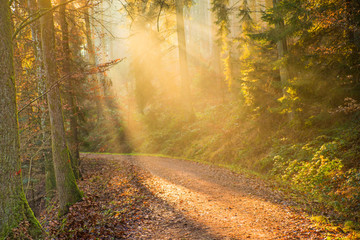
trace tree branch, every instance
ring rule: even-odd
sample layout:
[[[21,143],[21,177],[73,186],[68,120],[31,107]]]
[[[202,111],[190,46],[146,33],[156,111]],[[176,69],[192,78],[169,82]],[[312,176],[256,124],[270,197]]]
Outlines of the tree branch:
[[[119,0],[121,4],[124,8],[132,20],[133,22],[134,20],[134,19],[130,12],[128,10],[126,6],[127,5],[123,5],[125,4],[120,0]]]
[[[75,72],[71,73],[70,73],[63,76],[57,81],[51,85],[49,89],[48,89],[42,94],[34,99],[30,100],[28,103],[23,106],[18,110],[18,114],[19,114],[25,109],[33,103],[44,96],[46,94],[53,90],[56,86],[65,80],[71,77],[71,78],[76,76],[77,77],[79,76],[78,72],[74,73]],[[121,59],[118,59],[99,65],[92,67],[84,72],[80,74],[80,76],[85,76],[93,74],[96,74],[100,72],[104,72],[108,70],[111,67],[119,63],[125,59],[125,58]]]
[[[72,2],[76,0],[71,0],[66,2],[55,6],[51,8],[44,11],[42,11],[40,10],[33,14],[29,16],[21,23],[19,25],[14,32],[13,37],[12,35],[12,40],[14,40],[21,30],[25,28],[25,27],[39,19],[41,17],[49,12],[54,10],[62,6]]]
[[[163,6],[164,2],[162,0],[161,2],[160,8],[157,18],[157,30],[159,33],[159,20],[160,16]]]

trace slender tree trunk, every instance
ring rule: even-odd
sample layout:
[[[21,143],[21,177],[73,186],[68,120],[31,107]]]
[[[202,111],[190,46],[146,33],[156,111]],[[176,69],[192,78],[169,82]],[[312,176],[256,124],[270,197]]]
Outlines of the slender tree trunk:
[[[287,46],[287,41],[285,36],[282,40],[281,38],[277,43],[278,56],[279,60],[283,60],[286,55],[288,51]],[[289,77],[289,75],[286,62],[285,64],[284,62],[283,64],[281,64],[279,69],[281,82],[283,85],[284,86],[288,83]],[[284,24],[283,20],[281,20],[277,22],[275,27],[277,28],[280,33],[284,28]],[[277,5],[281,0],[273,0],[273,7],[275,8]]]
[[[94,44],[92,40],[92,33],[91,28],[90,17],[88,7],[87,9],[86,7],[84,16],[85,24],[85,32],[87,45],[87,49],[89,57],[89,61],[90,65],[95,66],[96,64],[96,60],[95,49]],[[100,86],[99,80],[96,74],[95,74],[91,76],[93,83],[95,86],[95,95],[101,99],[101,95]],[[98,115],[97,123],[98,121],[98,124],[103,115],[102,102],[103,101],[98,100],[97,99],[96,104]]]
[[[98,19],[100,26],[100,31],[101,35],[100,40],[101,51],[100,49],[101,56],[100,58],[102,62],[108,62],[107,47],[108,46],[107,39],[108,38],[105,27],[106,24],[104,18],[104,14],[101,14],[99,19]],[[106,76],[102,73],[99,74],[99,79],[102,87],[101,92],[105,99],[108,96],[109,92]],[[105,9],[104,2],[105,1],[103,1],[100,6],[101,11],[103,12],[107,11]]]
[[[351,61],[353,76],[356,83],[360,83],[360,66],[359,62],[360,52],[360,11],[359,13],[360,4],[358,0],[346,0],[346,13],[347,23],[348,25],[346,31],[348,40],[352,49],[352,52],[350,57]]]
[[[288,96],[288,94],[286,90],[286,87],[289,81],[289,77],[288,64],[285,58],[288,52],[287,41],[286,37],[284,37],[277,42],[278,58],[281,62],[279,69],[280,79],[282,86],[282,90],[283,96]],[[279,20],[275,25],[275,26],[279,33],[284,31],[284,22],[283,20]],[[290,121],[294,119],[294,112],[289,112],[288,116]],[[273,0],[273,7],[275,8],[279,2],[283,1],[281,0]]]
[[[219,47],[216,41],[217,29],[217,25],[215,24],[216,20],[216,18],[215,14],[211,11],[211,33],[212,39],[211,37],[212,43],[211,42],[212,50],[212,58],[214,62],[213,65],[218,91],[217,91],[221,97],[223,102],[224,102],[225,98],[225,88],[224,84],[222,71],[221,66],[221,52]]]
[[[52,144],[52,149],[57,189],[60,207],[59,210],[59,215],[62,215],[68,212],[69,206],[81,199],[82,195],[77,186],[71,164],[69,152],[66,142],[61,100],[60,95],[60,91],[58,85],[58,78],[56,62],[55,37],[54,26],[52,12],[48,12],[44,16],[40,18],[41,26],[41,33],[43,56],[46,74],[46,89],[53,89],[47,93],[51,128]],[[45,11],[52,8],[50,0],[39,0],[38,4],[40,11]]]
[[[178,42],[179,56],[180,66],[181,86],[182,98],[185,110],[185,113],[189,119],[194,118],[194,114],[192,106],[191,94],[190,89],[190,83],[188,67],[188,63],[186,49],[186,44],[184,24],[184,19],[183,12],[184,4],[183,0],[176,0],[176,12],[177,32]]]
[[[40,124],[40,128],[42,132],[42,140],[44,149],[42,152],[44,162],[45,170],[45,186],[47,199],[51,199],[54,197],[56,188],[56,183],[53,163],[51,154],[51,150],[50,139],[51,135],[48,129],[49,127],[49,117],[48,112],[46,109],[46,97],[43,97],[41,102],[39,103],[40,115],[39,113]],[[44,79],[44,68],[42,62],[42,53],[40,37],[40,22],[37,20],[31,24],[31,30],[34,49],[35,56],[36,74],[37,79],[38,91],[39,95],[43,95],[46,90]],[[37,12],[37,5],[36,0],[28,0],[29,14],[32,15]]]
[[[79,163],[80,158],[79,149],[78,131],[77,112],[77,108],[75,104],[74,83],[73,85],[74,80],[71,76],[67,80],[67,85],[68,89],[66,93],[68,99],[68,103],[70,107],[70,143],[71,163],[74,173],[76,179],[80,178]],[[69,35],[68,24],[66,18],[66,6],[68,6],[63,3],[66,3],[66,0],[61,0],[60,3],[65,5],[60,6],[60,24],[62,35],[63,64],[62,65],[64,74],[71,74],[72,71],[71,54],[69,42]]]
[[[30,234],[37,239],[41,238],[42,230],[40,225],[29,206],[24,193],[22,183],[21,165],[20,158],[20,149],[18,127],[18,121],[16,99],[16,95],[13,56],[12,33],[11,13],[8,0],[0,0],[0,87],[0,178],[0,239],[3,239],[10,235],[13,228],[18,227],[19,223],[25,220],[30,223]]]

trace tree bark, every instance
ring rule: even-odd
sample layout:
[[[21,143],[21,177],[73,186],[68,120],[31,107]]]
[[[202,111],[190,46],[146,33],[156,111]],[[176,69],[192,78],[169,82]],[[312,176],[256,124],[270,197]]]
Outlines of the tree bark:
[[[347,0],[345,1],[346,5],[345,7],[346,11],[347,28],[346,31],[348,40],[352,51],[351,52],[350,61],[351,59],[352,70],[354,79],[357,84],[360,82],[360,66],[359,62],[360,50],[360,13],[358,9],[360,8],[360,3],[356,0]]]
[[[53,162],[51,154],[51,150],[50,139],[51,135],[49,129],[49,117],[48,112],[46,109],[46,103],[47,105],[46,97],[43,97],[38,105],[40,110],[39,115],[40,128],[42,133],[42,138],[44,149],[42,152],[44,162],[45,176],[45,182],[46,196],[49,200],[53,198],[55,194],[56,187],[56,183]],[[41,21],[37,20],[30,25],[34,50],[35,58],[37,85],[38,93],[40,96],[43,95],[46,90],[45,83],[44,68],[42,58],[42,53],[40,37],[40,22]],[[36,0],[28,0],[29,15],[34,15],[38,9]]]
[[[85,26],[85,33],[86,37],[87,49],[89,57],[89,61],[90,65],[95,66],[96,66],[96,61],[95,48],[94,44],[92,40],[92,35],[90,17],[88,7],[87,9],[86,7],[84,16]],[[93,83],[95,87],[95,94],[98,98],[102,98],[101,97],[100,85],[98,76],[94,73],[91,77]],[[98,114],[97,119],[97,123],[99,123],[103,115],[102,102],[100,99],[95,100]]]
[[[176,0],[176,12],[177,34],[178,41],[179,57],[180,67],[181,85],[182,99],[186,116],[188,119],[194,118],[194,112],[193,112],[191,96],[190,85],[187,56],[186,49],[186,44],[184,24],[184,19],[183,12],[184,4],[183,0]]]
[[[69,206],[81,199],[82,195],[77,186],[71,164],[69,152],[66,142],[62,108],[59,86],[58,85],[58,78],[56,62],[55,39],[54,25],[52,12],[49,12],[40,18],[41,28],[41,35],[43,54],[46,76],[46,88],[49,89],[55,84],[56,86],[52,90],[47,93],[51,129],[52,143],[52,150],[58,197],[59,197],[59,215],[67,214]],[[50,0],[39,0],[38,5],[41,12],[51,9],[51,4]]]
[[[73,85],[74,80],[71,76],[67,80],[67,86],[68,88],[66,93],[68,102],[70,109],[70,147],[69,145],[71,156],[71,163],[74,173],[76,179],[80,178],[79,163],[80,158],[79,149],[78,129],[77,112],[77,107],[75,103],[74,84]],[[63,63],[62,65],[64,74],[71,74],[72,70],[71,55],[69,40],[69,35],[68,24],[66,18],[66,0],[61,0],[59,4],[65,4],[60,7],[59,13],[60,11],[60,25],[62,36]]]
[[[211,42],[212,49],[212,53],[213,65],[217,86],[217,91],[223,102],[225,101],[225,85],[223,79],[223,75],[221,65],[221,51],[217,42],[216,36],[217,32],[216,17],[213,11],[211,11],[211,24],[210,22],[211,29],[211,33],[212,39],[211,37],[212,43]]]
[[[287,42],[286,37],[283,38],[276,42],[278,43],[277,44],[278,56],[279,60],[283,60],[286,55],[288,51],[287,46]],[[279,69],[281,82],[284,86],[287,84],[289,77],[289,75],[286,63],[282,63]],[[285,21],[281,20],[277,22],[275,27],[280,33],[284,28],[284,22]],[[281,0],[273,0],[273,7],[275,8],[277,5]]]
[[[285,58],[288,52],[287,41],[286,37],[284,36],[283,38],[277,41],[278,58],[281,62],[279,68],[280,79],[282,87],[282,90],[283,96],[288,96],[288,92],[286,91],[286,87],[289,82],[289,77],[288,64]],[[275,25],[275,27],[279,33],[283,32],[284,30],[284,22],[281,18]],[[288,113],[289,120],[292,121],[294,118],[294,112],[292,111]],[[273,7],[276,8],[277,4],[283,0],[273,0]]]
[[[17,227],[24,219],[30,223],[30,227],[29,232],[33,237],[37,239],[41,238],[42,230],[40,225],[29,206],[23,190],[21,168],[17,108],[13,56],[12,33],[11,13],[8,0],[0,0],[0,87],[0,165],[0,239],[3,239],[10,235],[12,229]]]

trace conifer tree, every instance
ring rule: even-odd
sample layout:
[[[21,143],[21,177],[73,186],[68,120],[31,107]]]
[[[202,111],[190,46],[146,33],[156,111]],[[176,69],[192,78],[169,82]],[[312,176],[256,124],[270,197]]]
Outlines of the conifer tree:
[[[221,54],[222,66],[225,79],[229,89],[231,89],[232,81],[231,60],[230,46],[230,42],[228,38],[230,32],[229,25],[230,27],[229,18],[229,11],[228,7],[229,3],[229,0],[212,0],[212,9],[211,9],[214,13],[216,17],[216,23],[218,27],[218,43],[221,47]]]

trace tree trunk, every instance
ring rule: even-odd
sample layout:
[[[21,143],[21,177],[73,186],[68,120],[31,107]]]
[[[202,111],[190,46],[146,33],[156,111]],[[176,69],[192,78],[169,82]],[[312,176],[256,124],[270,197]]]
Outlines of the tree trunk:
[[[346,15],[347,25],[348,25],[346,30],[347,36],[351,50],[351,54],[350,58],[352,67],[352,71],[354,79],[357,84],[360,82],[360,66],[359,62],[360,44],[360,13],[358,9],[360,8],[360,3],[356,0],[346,0]]]
[[[189,76],[187,56],[186,49],[186,43],[184,25],[184,20],[183,11],[184,5],[183,0],[176,0],[176,13],[177,31],[178,43],[179,55],[180,67],[181,85],[182,99],[186,116],[189,120],[190,119],[194,118],[194,114],[192,106],[190,87],[190,81]]]
[[[216,20],[216,16],[215,16],[214,12],[211,11],[211,24],[210,22],[211,29],[211,33],[212,39],[211,37],[212,43],[211,42],[212,49],[212,53],[213,65],[217,86],[217,91],[223,102],[225,101],[225,88],[224,84],[222,71],[221,66],[221,51],[218,44],[216,39],[217,31],[217,25],[215,24]]]
[[[42,133],[42,140],[44,149],[42,152],[44,164],[45,172],[45,182],[46,196],[49,200],[53,198],[55,194],[56,187],[56,183],[53,163],[51,155],[51,151],[50,140],[51,135],[48,129],[49,127],[49,117],[48,113],[46,109],[46,97],[43,97],[38,105],[40,110],[39,115],[40,128]],[[44,79],[44,68],[42,62],[42,53],[40,37],[40,23],[38,19],[30,25],[35,56],[35,64],[37,69],[36,71],[38,94],[43,95],[46,90]],[[34,15],[37,11],[37,5],[36,0],[28,0],[29,15]]]
[[[288,50],[287,49],[287,41],[285,36],[282,40],[281,38],[277,43],[278,56],[279,60],[283,60],[283,59],[286,55]],[[279,69],[281,82],[284,87],[287,83],[289,78],[289,75],[286,63],[282,63]],[[281,20],[276,23],[276,28],[280,33],[284,28],[284,24],[283,20]],[[273,0],[273,7],[275,8],[277,5],[281,0]]]
[[[288,94],[286,90],[286,86],[287,86],[289,81],[289,77],[288,64],[285,58],[288,52],[287,41],[286,37],[283,37],[283,38],[277,41],[278,59],[281,61],[279,69],[280,79],[282,87],[282,90],[283,96],[288,96]],[[281,20],[275,24],[276,30],[280,33],[284,31],[284,22],[285,21]],[[290,121],[294,119],[294,112],[292,111],[293,112],[289,112],[288,116]],[[283,0],[273,0],[273,7],[276,8],[277,4]]]
[[[0,87],[0,171],[0,239],[3,239],[10,235],[12,229],[17,227],[24,219],[30,223],[29,233],[36,239],[41,238],[42,230],[40,225],[29,206],[23,190],[21,169],[17,111],[14,73],[12,36],[12,31],[11,14],[8,0],[0,0]]]
[[[73,85],[74,79],[70,76],[68,77],[66,86],[68,88],[66,93],[67,95],[68,102],[70,109],[70,143],[71,163],[74,173],[76,179],[80,178],[79,163],[80,158],[79,149],[78,129],[77,114],[77,108],[75,104],[74,83]],[[69,41],[69,33],[68,26],[66,18],[66,5],[63,3],[66,3],[66,0],[61,0],[60,3],[65,5],[60,6],[60,24],[62,35],[63,64],[62,65],[64,74],[71,74],[72,70],[71,55]]]
[[[60,95],[56,62],[55,37],[54,26],[52,12],[48,12],[44,16],[40,18],[41,26],[41,33],[43,56],[46,74],[46,88],[48,89],[53,88],[47,94],[50,119],[52,142],[52,150],[58,197],[59,197],[59,215],[67,214],[69,206],[81,199],[82,195],[77,186],[71,164],[69,150],[66,143],[61,100]],[[39,0],[38,5],[41,12],[51,9],[51,4],[50,0]]]
[[[92,39],[92,33],[91,28],[90,17],[88,7],[87,9],[86,7],[84,16],[85,24],[85,33],[86,37],[87,49],[89,56],[89,61],[90,65],[94,66],[96,65],[96,61],[95,48]],[[98,98],[102,98],[101,97],[100,85],[99,80],[96,74],[91,75],[92,81],[95,86],[95,94]],[[103,115],[102,102],[100,99],[95,100],[98,114],[97,118],[97,122],[98,124]]]

